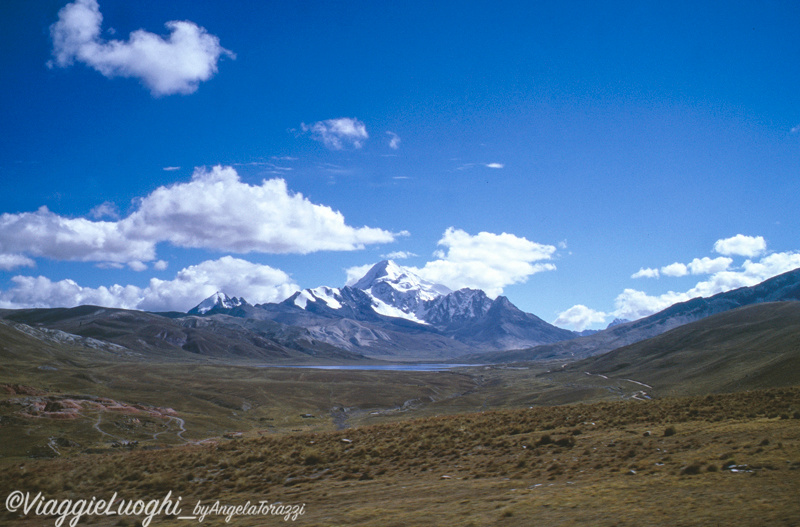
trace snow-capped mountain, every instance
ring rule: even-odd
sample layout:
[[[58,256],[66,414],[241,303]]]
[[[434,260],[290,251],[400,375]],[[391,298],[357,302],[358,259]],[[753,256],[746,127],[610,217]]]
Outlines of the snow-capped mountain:
[[[352,287],[362,290],[386,305],[398,309],[407,314],[413,314],[415,318],[424,319],[425,303],[432,301],[442,296],[449,295],[452,291],[444,285],[436,284],[423,279],[409,270],[398,265],[391,260],[385,260],[375,265],[359,280]]]
[[[187,312],[188,314],[203,315],[213,311],[229,310],[237,307],[249,305],[244,298],[236,297],[229,297],[224,293],[218,291]]]
[[[351,285],[343,288],[320,287],[299,292],[283,302],[314,312],[340,311],[340,315],[355,318],[363,318],[373,314],[388,317],[402,318],[420,324],[448,325],[452,317],[463,318],[465,312],[472,316],[488,310],[488,306],[483,305],[476,308],[473,304],[474,297],[481,296],[478,291],[465,289],[455,292],[443,285],[430,282],[420,277],[410,270],[400,266],[391,260],[385,260],[376,264],[360,279]],[[482,300],[487,300],[484,293]]]
[[[464,288],[454,292],[442,285],[430,282],[390,260],[376,263],[360,280],[340,288],[323,286],[297,292],[282,302],[251,306],[240,299],[231,299],[231,304],[212,296],[195,309],[197,314],[227,314],[237,317],[261,319],[304,328],[316,339],[349,350],[375,357],[388,358],[412,353],[431,358],[446,358],[480,350],[508,350],[575,338],[575,333],[555,327],[531,314],[522,312],[504,297],[490,298],[481,290]]]

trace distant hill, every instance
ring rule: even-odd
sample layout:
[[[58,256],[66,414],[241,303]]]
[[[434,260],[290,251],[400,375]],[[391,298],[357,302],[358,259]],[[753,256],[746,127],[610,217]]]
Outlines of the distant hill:
[[[615,378],[629,378],[652,386],[657,395],[676,393],[687,395],[793,385],[800,384],[800,302],[774,302],[746,306],[720,313],[676,328],[650,339],[614,350],[608,353],[569,364],[563,370],[569,372],[587,372]]]
[[[306,330],[273,322],[256,320],[246,321],[223,315],[216,315],[208,317],[189,316],[170,318],[146,312],[106,308],[95,306],[82,306],[74,308],[35,309],[7,311],[0,314],[5,320],[23,324],[31,328],[30,332],[50,330],[48,334],[60,336],[63,342],[83,345],[87,342],[108,343],[126,351],[128,355],[153,360],[186,360],[209,359],[272,363],[289,362],[298,363],[313,360],[319,362],[359,360],[362,356],[314,339]]]
[[[612,325],[604,330],[585,337],[508,352],[499,352],[476,355],[469,359],[475,362],[507,362],[554,359],[563,360],[579,359],[600,354],[654,337],[672,329],[697,320],[743,306],[767,302],[800,300],[800,269],[796,269],[765,281],[754,286],[741,288],[722,293],[706,298],[695,298],[688,301],[675,304],[664,310],[653,315],[635,321]]]

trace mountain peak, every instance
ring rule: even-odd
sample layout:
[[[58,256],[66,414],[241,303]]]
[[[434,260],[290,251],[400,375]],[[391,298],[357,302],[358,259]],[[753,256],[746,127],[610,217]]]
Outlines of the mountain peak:
[[[243,298],[235,297],[228,297],[228,295],[222,292],[218,291],[187,312],[190,314],[197,314],[202,315],[216,309],[230,309],[244,305],[248,305],[247,301]]]
[[[372,266],[363,277],[356,282],[353,287],[364,290],[368,289],[377,281],[381,279],[390,281],[395,280],[401,276],[404,270],[392,260],[383,260]]]
[[[352,287],[366,291],[376,292],[372,289],[381,284],[387,284],[394,290],[400,292],[418,291],[425,300],[448,294],[452,291],[444,285],[432,283],[420,277],[409,269],[396,264],[393,260],[384,260],[374,265],[364,276],[355,283]],[[385,289],[384,286],[378,289]]]

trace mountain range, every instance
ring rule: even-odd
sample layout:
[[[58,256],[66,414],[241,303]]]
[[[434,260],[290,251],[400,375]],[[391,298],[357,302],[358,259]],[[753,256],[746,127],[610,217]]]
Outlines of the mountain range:
[[[706,317],[751,304],[800,300],[800,268],[756,285],[679,303],[653,315],[631,322],[615,321],[606,329],[587,336],[555,327],[532,314],[521,311],[503,296],[491,299],[481,290],[465,288],[455,291],[427,281],[389,260],[374,265],[362,278],[341,288],[321,287],[299,291],[282,302],[252,305],[244,299],[217,292],[186,313],[154,313],[90,306],[72,308],[7,310],[0,311],[0,317],[29,335],[91,349],[109,349],[124,356],[170,360],[192,359],[270,363],[346,363],[377,359],[397,361],[452,360],[475,363],[497,363],[536,360],[576,360],[601,354],[649,339]]]
[[[603,354],[615,349],[652,338],[670,330],[698,320],[744,306],[769,302],[800,301],[800,267],[750,287],[744,287],[721,293],[706,298],[700,297],[676,304],[650,316],[638,320],[610,325],[607,329],[593,334],[566,341],[536,346],[524,349],[507,352],[492,352],[471,357],[474,362],[509,362],[531,360],[563,359],[572,360]]]
[[[244,300],[217,293],[190,310],[189,314],[222,315],[251,319],[269,320],[290,326],[301,326],[314,338],[349,351],[375,358],[399,360],[411,357],[415,359],[448,359],[482,350],[509,350],[556,342],[577,337],[576,333],[553,326],[532,314],[521,311],[502,295],[492,300],[481,290],[464,288],[453,292],[445,286],[427,281],[388,259],[375,265],[359,280],[342,288],[320,287],[299,291],[280,303],[251,305]]]

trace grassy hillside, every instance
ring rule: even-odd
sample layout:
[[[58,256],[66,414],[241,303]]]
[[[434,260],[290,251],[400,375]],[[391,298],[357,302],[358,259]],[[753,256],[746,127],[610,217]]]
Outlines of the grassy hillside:
[[[675,328],[713,315],[746,306],[769,302],[797,302],[800,298],[800,269],[795,269],[751,287],[744,287],[718,294],[708,298],[700,297],[678,303],[650,316],[615,326],[588,336],[520,350],[491,352],[473,355],[463,360],[477,363],[491,363],[557,359],[566,360],[576,360],[598,355],[629,345],[649,339]]]
[[[146,452],[70,456],[62,459],[17,461],[4,467],[0,496],[15,490],[43,491],[48,498],[110,498],[113,491],[128,499],[160,499],[169,491],[183,499],[182,513],[189,514],[198,500],[236,505],[261,500],[306,506],[296,523],[311,526],[352,525],[398,526],[415,525],[794,525],[800,515],[800,426],[800,388],[787,388],[724,395],[532,408],[436,417],[342,431],[272,435]],[[245,526],[279,524],[284,520],[273,517],[235,517],[230,524]],[[4,525],[42,525],[43,518],[5,514],[0,517]],[[91,525],[135,525],[133,518],[97,517],[84,520]],[[157,525],[185,525],[194,523],[163,516]],[[224,518],[210,517],[203,524],[224,525]]]
[[[566,371],[588,372],[621,378],[630,378],[651,385],[656,394],[695,394],[731,391],[797,384],[800,376],[800,302],[777,302],[743,307],[715,315],[680,327],[648,340],[618,349],[603,355],[570,364]]]
[[[695,525],[795,525],[800,513],[800,372],[797,362],[800,313],[797,303],[776,303],[748,307],[720,314],[594,359],[571,364],[561,362],[477,367],[448,372],[338,371],[252,367],[206,360],[145,359],[134,351],[87,337],[0,321],[0,499],[15,490],[45,493],[47,498],[108,499],[116,491],[121,499],[161,499],[169,491],[183,499],[183,513],[190,514],[198,500],[234,505],[262,501],[307,505],[296,523],[304,525]],[[0,507],[0,525],[27,526],[52,525],[56,518],[13,514]],[[81,519],[80,525],[137,526],[143,517],[95,517]],[[261,526],[285,521],[279,517],[236,517],[228,525]],[[194,522],[163,516],[152,525],[190,525]],[[225,525],[224,518],[208,517],[203,525]]]

